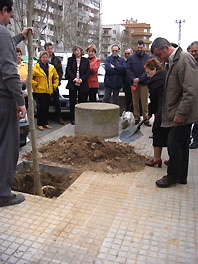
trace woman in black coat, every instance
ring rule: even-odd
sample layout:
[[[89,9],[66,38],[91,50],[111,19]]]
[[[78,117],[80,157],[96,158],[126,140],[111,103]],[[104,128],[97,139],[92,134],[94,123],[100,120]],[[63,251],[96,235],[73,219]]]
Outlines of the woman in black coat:
[[[68,60],[66,71],[66,79],[68,80],[67,89],[69,89],[70,110],[71,118],[71,124],[74,125],[75,123],[74,118],[75,120],[75,106],[78,102],[79,103],[87,102],[88,92],[89,92],[88,79],[90,71],[89,59],[82,57],[83,53],[83,50],[78,46],[74,46],[73,48],[73,52],[72,56]]]
[[[162,163],[161,157],[162,147],[166,147],[167,145],[167,138],[169,129],[161,127],[161,122],[162,104],[164,88],[166,75],[166,71],[161,69],[163,68],[162,67],[160,63],[157,59],[154,58],[148,59],[145,65],[145,71],[146,71],[149,78],[147,82],[148,87],[150,95],[150,102],[148,106],[149,112],[147,116],[148,119],[150,119],[154,113],[155,117],[152,130],[153,134],[153,136],[154,158],[152,160],[148,161],[145,162],[145,165],[153,167],[153,166],[158,165],[158,167],[161,167]]]

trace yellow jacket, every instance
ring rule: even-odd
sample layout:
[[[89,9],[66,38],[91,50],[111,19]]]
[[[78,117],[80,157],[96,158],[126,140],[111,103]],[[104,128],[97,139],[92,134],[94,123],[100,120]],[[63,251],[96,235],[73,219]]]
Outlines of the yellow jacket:
[[[53,93],[53,89],[56,90],[59,84],[59,77],[55,68],[53,65],[49,65],[48,74],[48,80],[45,73],[38,63],[33,66],[32,81],[32,88],[34,93],[46,93],[51,94]],[[37,84],[38,82],[38,86]]]

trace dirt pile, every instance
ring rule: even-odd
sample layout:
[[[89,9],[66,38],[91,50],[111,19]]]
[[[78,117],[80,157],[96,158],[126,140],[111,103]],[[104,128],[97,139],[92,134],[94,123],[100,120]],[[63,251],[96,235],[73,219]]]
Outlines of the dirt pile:
[[[133,147],[127,144],[111,142],[105,142],[104,139],[98,137],[82,136],[71,136],[67,137],[65,136],[55,140],[51,141],[44,144],[38,149],[39,153],[39,161],[45,163],[52,164],[63,165],[69,168],[73,168],[81,172],[87,170],[103,172],[112,173],[130,172],[139,171],[144,168],[144,163],[145,157],[136,154]],[[23,155],[27,160],[31,160],[32,156],[30,152]]]

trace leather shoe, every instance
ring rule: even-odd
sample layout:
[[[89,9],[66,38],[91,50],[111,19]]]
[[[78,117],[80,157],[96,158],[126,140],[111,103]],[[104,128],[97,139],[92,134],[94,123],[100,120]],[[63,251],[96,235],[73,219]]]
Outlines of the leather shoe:
[[[64,123],[63,119],[58,119],[58,123],[61,125],[64,125]]]
[[[176,182],[171,179],[170,179],[168,175],[167,175],[162,178],[156,181],[156,185],[160,188],[167,188],[171,186],[172,185],[174,185],[178,182]]]
[[[194,149],[198,148],[198,142],[194,141],[189,147],[190,149]]]
[[[75,125],[75,121],[73,119],[71,122],[71,125]]]
[[[44,130],[44,127],[42,126],[37,126],[38,130]]]
[[[154,167],[156,165],[158,165],[158,168],[161,168],[162,164],[162,160],[161,159],[156,161],[152,159],[153,160],[147,161],[145,161],[145,165],[147,166]]]
[[[45,128],[49,129],[53,128],[52,127],[48,125],[44,125]]]
[[[19,204],[25,200],[25,199],[24,195],[20,194],[15,195],[15,193],[13,196],[9,197],[1,198],[0,201],[0,207],[9,206],[17,204]]]

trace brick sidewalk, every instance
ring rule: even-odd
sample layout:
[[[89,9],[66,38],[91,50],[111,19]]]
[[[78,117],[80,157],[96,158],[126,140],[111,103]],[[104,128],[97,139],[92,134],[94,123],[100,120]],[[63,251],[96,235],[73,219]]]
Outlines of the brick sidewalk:
[[[165,189],[160,189],[155,186],[155,181],[166,174],[166,167],[158,168],[147,168],[137,173],[126,173],[115,175],[91,172],[84,172],[69,189],[56,199],[49,199],[25,194],[26,201],[19,205],[0,209],[0,263],[35,264],[90,264],[113,264],[117,263],[128,264],[158,264],[169,263],[198,264],[198,258],[197,244],[198,214],[197,163],[198,151],[190,150],[190,159],[188,185],[178,185]],[[151,132],[150,128],[143,126],[142,131],[144,136],[137,141],[133,143],[137,152],[145,155],[152,156],[152,140],[148,138]],[[72,133],[71,125],[61,128],[61,133]],[[163,159],[167,158],[166,150],[163,151]]]

